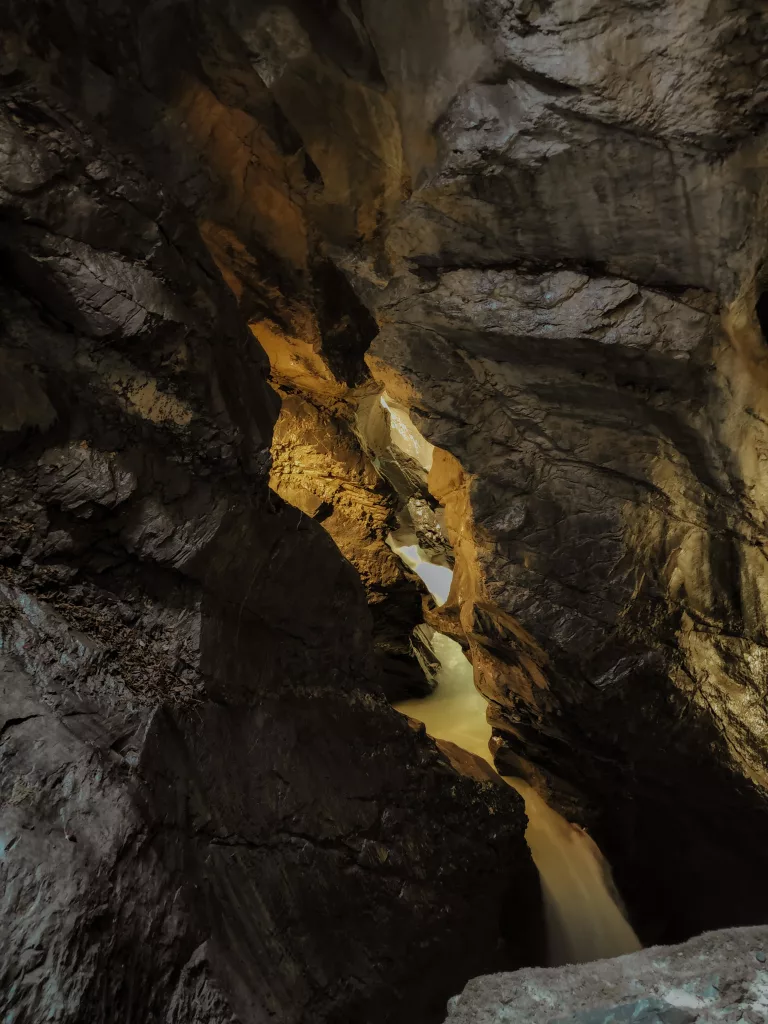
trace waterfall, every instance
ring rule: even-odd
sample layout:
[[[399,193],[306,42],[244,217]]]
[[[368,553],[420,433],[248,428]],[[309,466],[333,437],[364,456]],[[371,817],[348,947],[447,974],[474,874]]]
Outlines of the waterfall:
[[[540,875],[546,918],[550,964],[576,963],[620,955],[641,948],[637,937],[611,894],[612,883],[608,864],[593,840],[577,826],[570,823],[549,806],[535,790],[521,779],[503,776],[505,782],[516,789],[524,799],[528,823],[526,839]],[[434,634],[433,647],[441,665],[434,693],[425,698],[408,700],[396,705],[397,710],[424,723],[427,731],[434,739],[448,740],[481,757],[494,767],[489,748],[491,729],[486,719],[487,702],[474,684],[472,667],[458,643],[439,633]],[[412,563],[422,555],[417,547],[399,548],[393,540],[391,545],[416,572],[420,567]],[[441,605],[447,598],[444,578],[438,580],[440,590],[433,595]],[[419,574],[429,588],[429,573],[423,570]]]
[[[520,778],[501,777],[524,798],[528,824],[525,837],[540,875],[546,918],[550,964],[555,965],[607,958],[639,950],[641,944],[613,896],[614,889],[609,866],[595,843],[586,833],[553,810],[533,788]],[[474,685],[473,670],[460,645],[443,634],[434,633],[433,646],[440,665],[435,692],[425,698],[408,700],[394,706],[397,710],[424,723],[428,733],[435,739],[448,740],[484,759],[496,769],[488,749],[492,731],[487,721],[487,702]],[[384,394],[378,399],[387,416],[386,443],[428,474],[432,465],[434,448],[419,432],[405,408]],[[433,563],[419,544],[415,533],[403,529],[387,538],[391,548],[424,582],[439,606],[447,603],[453,570]]]

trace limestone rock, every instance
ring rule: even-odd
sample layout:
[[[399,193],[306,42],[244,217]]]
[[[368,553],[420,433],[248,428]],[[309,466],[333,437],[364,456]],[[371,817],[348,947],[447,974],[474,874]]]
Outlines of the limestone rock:
[[[370,251],[343,259],[382,327],[367,356],[373,376],[411,415],[428,440],[451,455],[461,470],[452,483],[432,477],[457,554],[455,593],[461,606],[441,613],[460,622],[472,650],[477,682],[491,702],[500,765],[524,774],[569,816],[590,826],[612,863],[638,929],[646,941],[678,939],[708,927],[765,920],[764,860],[745,866],[741,852],[767,833],[763,662],[766,494],[760,470],[766,452],[765,341],[757,314],[765,278],[765,96],[759,83],[768,55],[765,20],[753,2],[728,4],[710,19],[687,4],[585,4],[371,5],[367,22],[400,117],[414,189],[391,222],[384,244],[388,266]],[[721,882],[705,906],[698,895],[713,875]],[[678,45],[685,56],[672,69],[668,56]]]
[[[648,1024],[694,1024],[700,1022],[748,1020],[756,1023],[765,1020],[768,973],[765,969],[768,929],[756,927],[707,933],[679,946],[653,948],[611,960],[561,968],[527,970],[471,980],[462,993],[450,1000],[446,1021],[455,1024],[612,1024],[624,1021],[642,1021]]]
[[[166,5],[136,0],[57,5],[9,0],[1,8],[0,206],[3,276],[2,551],[3,637],[21,707],[3,736],[41,750],[39,819],[49,827],[74,799],[58,768],[74,759],[78,784],[95,768],[67,731],[76,720],[126,764],[92,783],[105,846],[98,856],[64,836],[42,867],[51,888],[59,870],[100,901],[72,963],[92,972],[69,1019],[106,1013],[143,990],[170,1020],[226,1021],[279,1006],[285,1019],[370,1020],[400,1011],[390,999],[433,1000],[466,953],[469,927],[478,961],[496,955],[496,864],[527,870],[515,797],[500,817],[404,726],[380,759],[373,738],[399,729],[377,694],[369,619],[358,577],[312,518],[327,513],[376,588],[392,569],[379,535],[348,529],[372,477],[342,429],[355,424],[360,398],[383,388],[439,451],[427,478],[455,552],[454,604],[429,615],[470,647],[479,685],[491,701],[499,764],[523,773],[601,843],[642,937],[654,941],[765,919],[768,830],[766,723],[766,320],[766,24],[763,1],[495,0],[232,1]],[[324,748],[330,721],[387,794],[375,806],[401,814],[389,771],[420,809],[437,787],[450,810],[449,871],[440,874],[447,833],[429,817],[430,843],[411,875],[388,876],[390,822],[364,816],[370,792]],[[304,517],[266,490],[275,406],[262,345],[283,393],[328,412],[316,420],[336,450],[310,489],[285,477]],[[368,881],[340,895],[347,945],[312,947],[290,917],[301,905],[324,936],[338,878]],[[301,765],[304,824],[281,830],[279,859],[269,840],[294,749]],[[151,909],[125,904],[139,967],[118,967],[119,897],[134,888]],[[30,940],[10,991],[37,1012],[39,952]],[[229,769],[266,799],[257,822],[229,802]],[[306,894],[296,839],[309,843],[324,891]],[[150,837],[125,854],[109,804],[127,808],[121,820]],[[127,872],[115,902],[94,883],[99,864]],[[256,934],[237,908],[238,894],[271,923]],[[419,942],[408,942],[415,904],[432,910]],[[327,762],[343,793],[304,777]],[[410,499],[425,483],[423,466],[401,472]],[[409,950],[416,973],[442,960],[441,974],[398,975]],[[352,982],[339,981],[340,963],[365,953]],[[361,888],[385,917],[360,921]],[[200,885],[205,899],[176,893],[178,874]],[[144,919],[167,954],[148,956]],[[249,888],[264,872],[274,904]],[[31,848],[23,888],[44,852]],[[284,963],[273,984],[252,974]],[[350,826],[343,838],[326,830],[336,817]],[[13,937],[35,936],[34,914]],[[270,922],[289,907],[285,934]]]

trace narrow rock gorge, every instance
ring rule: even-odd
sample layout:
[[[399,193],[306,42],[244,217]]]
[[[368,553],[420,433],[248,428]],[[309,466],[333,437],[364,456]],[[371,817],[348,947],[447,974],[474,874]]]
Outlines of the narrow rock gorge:
[[[768,15],[764,0],[6,0],[0,7],[0,446],[0,900],[0,1008],[9,1024],[261,1024],[438,1024],[448,1011],[450,1022],[660,1020],[667,1024],[765,1015],[764,930],[768,917]],[[644,945],[691,942],[599,964],[549,968],[551,962],[629,951],[634,941],[562,953],[525,835],[538,807],[606,859],[602,884],[621,924]],[[428,731],[402,714],[447,694],[446,643],[479,718]],[[699,967],[709,957],[723,988]]]

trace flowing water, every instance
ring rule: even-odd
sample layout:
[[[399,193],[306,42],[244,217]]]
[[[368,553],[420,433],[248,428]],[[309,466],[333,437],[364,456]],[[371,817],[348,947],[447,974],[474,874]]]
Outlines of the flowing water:
[[[540,875],[546,916],[550,964],[584,962],[634,951],[641,948],[637,937],[611,894],[612,881],[608,864],[591,838],[548,806],[535,790],[521,779],[504,776],[504,780],[524,797],[528,820],[526,838]],[[458,643],[439,633],[434,633],[433,646],[441,665],[434,693],[425,698],[405,701],[394,706],[398,710],[423,723],[432,738],[451,741],[493,764],[489,749],[491,729],[486,719],[487,702],[474,685],[472,667]],[[443,604],[448,592],[443,588],[436,599]],[[409,551],[409,565],[415,554]]]
[[[453,573],[450,568],[434,564],[428,561],[426,554],[416,543],[410,544],[400,544],[391,533],[388,539],[390,547],[423,581],[439,606],[443,604],[448,600]]]
[[[550,808],[537,792],[520,778],[503,778],[524,797],[528,823],[526,838],[541,879],[547,926],[550,963],[584,962],[634,951],[642,947],[611,893],[613,885],[608,864],[591,837]],[[441,664],[434,693],[423,699],[404,701],[396,709],[423,723],[432,738],[448,740],[486,760],[494,768],[488,745],[492,733],[486,719],[487,702],[474,685],[473,670],[458,643],[436,632],[432,643]],[[383,394],[379,401],[388,414],[390,443],[429,472],[435,449],[419,432],[405,409]],[[430,562],[428,554],[415,543],[398,534],[389,536],[390,547],[420,576],[440,606],[448,600],[453,571]]]

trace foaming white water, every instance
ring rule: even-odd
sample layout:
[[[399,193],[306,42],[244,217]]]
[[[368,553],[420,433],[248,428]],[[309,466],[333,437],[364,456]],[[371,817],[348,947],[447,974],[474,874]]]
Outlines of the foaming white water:
[[[528,822],[526,840],[540,875],[547,926],[550,964],[554,965],[588,961],[621,955],[642,948],[637,937],[611,894],[612,883],[609,866],[594,841],[582,830],[554,811],[530,785],[518,778],[503,777],[505,782],[516,789],[524,798]],[[486,718],[487,702],[474,685],[473,669],[458,643],[439,633],[434,633],[433,646],[441,665],[435,692],[426,698],[409,700],[396,705],[396,709],[423,723],[432,738],[450,741],[484,759],[495,768],[489,749],[491,730]],[[417,571],[421,550],[415,545],[403,560]],[[449,587],[435,597],[441,604],[447,597]],[[405,550],[392,543],[393,549],[402,556]]]
[[[453,573],[450,568],[434,564],[427,560],[425,553],[418,544],[403,545],[398,543],[390,533],[387,542],[394,552],[422,579],[438,605],[442,605],[448,600]]]

